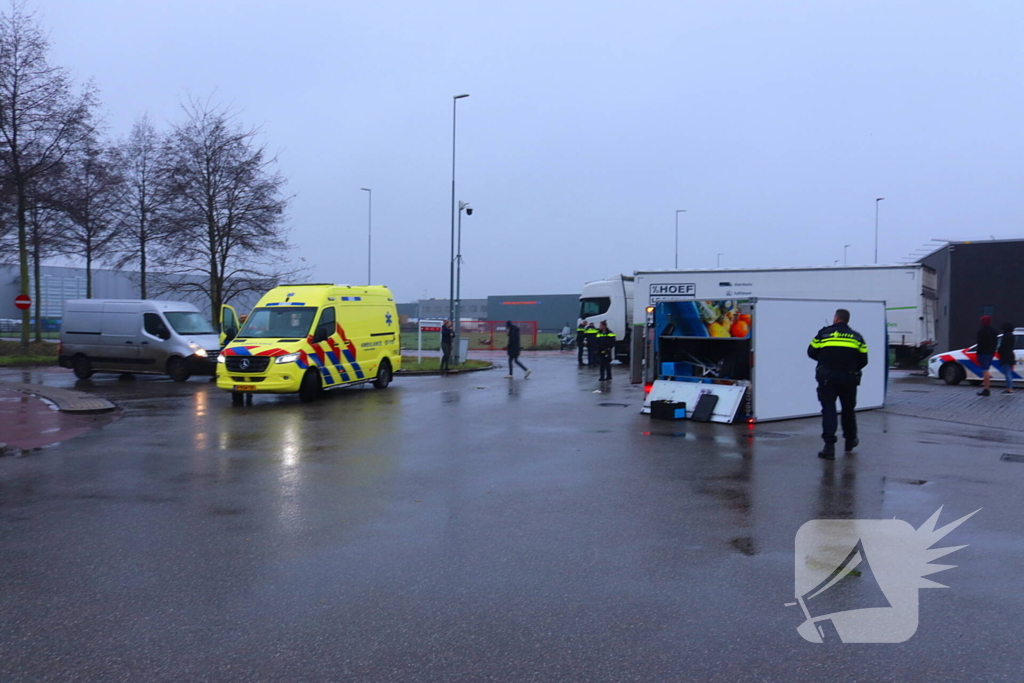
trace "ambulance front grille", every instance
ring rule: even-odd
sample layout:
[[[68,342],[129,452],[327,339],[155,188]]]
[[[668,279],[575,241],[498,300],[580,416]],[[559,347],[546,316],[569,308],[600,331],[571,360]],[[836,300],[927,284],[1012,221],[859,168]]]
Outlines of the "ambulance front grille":
[[[229,372],[237,373],[242,372],[246,373],[259,372],[265,372],[270,362],[271,358],[266,356],[228,356],[224,359]]]

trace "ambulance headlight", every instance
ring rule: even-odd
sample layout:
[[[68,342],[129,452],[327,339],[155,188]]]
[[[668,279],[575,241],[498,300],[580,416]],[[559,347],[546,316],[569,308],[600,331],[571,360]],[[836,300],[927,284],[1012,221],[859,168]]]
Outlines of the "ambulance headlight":
[[[220,354],[219,354],[217,358],[217,362],[222,364],[226,362],[226,358],[224,354],[222,353]]]
[[[295,352],[276,357],[275,363],[280,364],[290,363],[295,362],[299,359],[300,355],[298,352]]]

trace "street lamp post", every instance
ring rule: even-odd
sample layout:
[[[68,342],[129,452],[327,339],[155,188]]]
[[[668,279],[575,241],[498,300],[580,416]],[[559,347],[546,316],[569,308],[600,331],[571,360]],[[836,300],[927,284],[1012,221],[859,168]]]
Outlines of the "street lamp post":
[[[685,210],[676,210],[675,213],[675,269],[678,270],[678,246],[679,248],[678,236],[679,214],[687,211]]]
[[[878,230],[879,208],[879,202],[885,199],[880,197],[875,199],[876,203],[875,208],[876,208],[875,223],[874,250],[874,262],[877,266],[878,262]]]
[[[457,240],[456,253],[456,278],[455,301],[454,314],[455,320],[461,321],[461,263],[462,259],[461,252],[461,221],[463,210],[467,215],[472,215],[473,209],[467,202],[459,201],[458,206]],[[456,347],[453,351],[454,364],[457,365],[461,363],[459,347]],[[458,343],[458,335],[454,338]]]
[[[847,244],[845,245],[844,246],[844,252],[843,263],[845,267],[847,264],[847,248],[853,245]]]
[[[721,258],[721,257],[726,254],[722,253],[718,253],[717,256],[717,265],[716,267],[720,268]]]
[[[455,214],[456,208],[455,201],[456,167],[456,124],[457,100],[470,96],[468,94],[453,95],[452,162],[451,207],[451,232],[450,277],[449,318],[453,324],[454,335],[453,340],[456,363],[459,345],[460,321],[455,318],[454,300],[455,296],[455,237],[456,221]]]
[[[363,191],[368,192],[368,267],[367,284],[372,285],[372,201],[372,189],[368,188],[359,188]]]

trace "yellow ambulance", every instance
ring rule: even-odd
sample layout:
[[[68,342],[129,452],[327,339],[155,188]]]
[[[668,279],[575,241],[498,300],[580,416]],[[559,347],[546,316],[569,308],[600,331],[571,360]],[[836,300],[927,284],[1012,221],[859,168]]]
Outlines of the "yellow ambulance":
[[[246,395],[261,393],[298,393],[303,402],[313,401],[326,389],[370,382],[377,388],[385,389],[401,366],[399,321],[392,293],[384,286],[355,286],[324,284],[304,284],[277,286],[262,297],[234,338],[222,350],[218,358],[217,387],[232,392],[233,404],[242,404]]]

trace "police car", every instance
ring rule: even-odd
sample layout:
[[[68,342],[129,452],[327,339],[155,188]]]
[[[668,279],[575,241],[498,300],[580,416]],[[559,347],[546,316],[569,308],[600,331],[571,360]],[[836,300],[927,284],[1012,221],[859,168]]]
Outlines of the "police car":
[[[981,380],[983,372],[978,363],[976,345],[965,349],[935,354],[928,359],[928,377],[942,379],[947,385],[957,385],[966,379],[973,383]],[[1013,376],[1014,381],[1021,381],[1024,362],[1024,328],[1016,328],[1014,332],[1015,338],[1015,366]],[[1005,381],[1005,376],[997,352],[990,369],[992,380]],[[999,335],[1000,344],[1003,336]]]

